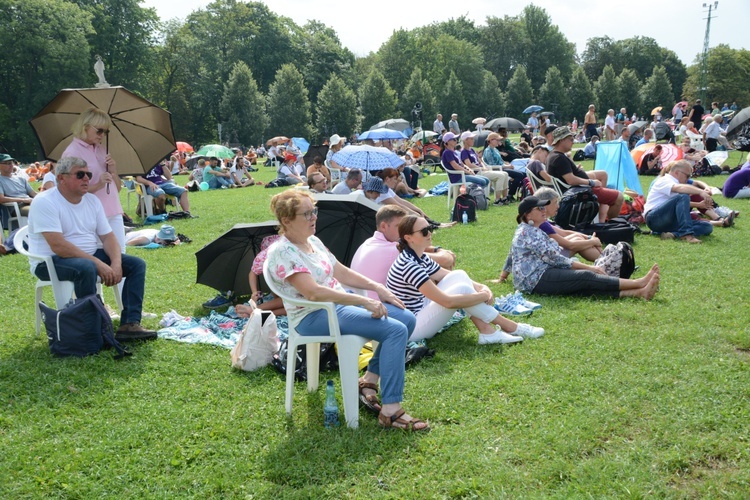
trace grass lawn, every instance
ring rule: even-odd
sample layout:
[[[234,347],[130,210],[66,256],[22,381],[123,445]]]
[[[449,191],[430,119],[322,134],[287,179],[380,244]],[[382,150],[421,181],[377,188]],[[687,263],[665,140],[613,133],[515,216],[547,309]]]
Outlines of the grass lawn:
[[[362,412],[359,431],[323,429],[323,391],[309,394],[298,384],[291,420],[283,412],[284,378],[270,367],[249,374],[232,370],[227,349],[161,340],[133,346],[134,357],[115,363],[109,353],[83,359],[52,359],[44,337],[34,335],[33,282],[25,257],[2,257],[0,352],[0,498],[45,497],[84,498],[116,497],[395,498],[491,497],[746,497],[750,488],[750,330],[747,309],[750,298],[745,260],[750,244],[748,201],[717,198],[719,202],[743,213],[734,228],[716,230],[701,246],[636,235],[637,277],[658,261],[662,270],[661,290],[654,301],[533,297],[544,305],[529,321],[547,330],[545,337],[510,347],[478,346],[475,328],[467,319],[427,343],[438,353],[407,371],[405,407],[415,416],[431,421],[432,433],[416,436],[380,430],[375,419]],[[200,304],[216,292],[195,282],[195,252],[236,223],[270,220],[269,199],[281,189],[251,188],[190,194],[195,219],[174,221],[175,228],[195,240],[192,244],[160,250],[131,250],[148,261],[145,311],[203,314]],[[516,206],[480,211],[477,223],[436,232],[434,241],[457,252],[459,266],[479,282],[498,277],[515,228]],[[448,220],[445,196],[416,201],[435,219]],[[420,182],[427,188],[446,178],[434,174]],[[497,295],[512,292],[512,284],[492,285]],[[271,180],[273,170],[261,166],[257,178]],[[727,176],[706,178],[709,184],[721,186]],[[734,153],[728,163],[736,166],[740,154]],[[645,190],[653,178],[642,179]]]

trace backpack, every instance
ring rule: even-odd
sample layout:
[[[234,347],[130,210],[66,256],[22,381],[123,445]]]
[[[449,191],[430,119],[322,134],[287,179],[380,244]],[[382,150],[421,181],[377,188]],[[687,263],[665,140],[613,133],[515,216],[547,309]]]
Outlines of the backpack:
[[[582,149],[578,149],[574,154],[572,159],[574,160],[572,161],[584,161],[585,159],[584,151]]]
[[[634,233],[641,231],[637,226],[619,217],[610,220],[605,223],[583,223],[575,226],[575,231],[585,234],[592,235],[595,233],[597,238],[604,244],[614,244],[620,242],[634,243]]]
[[[631,276],[636,268],[634,254],[632,246],[626,242],[621,242],[608,245],[603,251],[600,257],[595,261],[594,265],[598,267],[602,267],[609,276],[627,279]]]
[[[54,355],[63,357],[70,356],[84,357],[93,354],[97,354],[106,345],[115,349],[117,353],[114,358],[119,359],[132,354],[115,339],[112,321],[98,295],[91,295],[81,298],[73,299],[64,307],[58,311],[48,307],[43,301],[38,304],[47,333],[50,350]]]
[[[462,194],[457,197],[454,204],[452,220],[456,222],[462,222],[462,215],[465,211],[467,213],[468,221],[472,222],[476,221],[476,208],[477,204],[473,197],[467,194]]]
[[[563,195],[559,203],[559,208],[555,218],[555,223],[563,229],[570,229],[578,224],[583,224],[591,222],[599,213],[599,203],[591,188],[587,186],[575,186],[568,189]]]
[[[483,188],[477,184],[469,183],[467,192],[470,196],[474,198],[476,205],[477,210],[488,210],[489,206],[489,201],[485,194],[485,192]]]
[[[276,178],[278,179],[274,179],[266,184],[264,188],[268,188],[285,187],[290,185],[290,184],[286,179]]]

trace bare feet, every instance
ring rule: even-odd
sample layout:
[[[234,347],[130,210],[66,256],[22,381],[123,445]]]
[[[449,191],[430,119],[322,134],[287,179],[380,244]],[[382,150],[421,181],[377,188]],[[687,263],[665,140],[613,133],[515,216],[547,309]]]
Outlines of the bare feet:
[[[652,278],[648,285],[645,288],[645,292],[644,299],[649,301],[653,299],[659,288],[660,276],[657,272]]]
[[[644,276],[635,280],[641,287],[645,287],[650,281],[654,275],[658,275],[660,271],[658,264],[654,264],[647,274]]]

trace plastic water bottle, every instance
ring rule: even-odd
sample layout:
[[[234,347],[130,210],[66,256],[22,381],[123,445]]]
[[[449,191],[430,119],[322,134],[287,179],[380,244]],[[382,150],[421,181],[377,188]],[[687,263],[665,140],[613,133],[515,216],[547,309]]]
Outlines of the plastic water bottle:
[[[324,424],[326,428],[331,428],[339,426],[339,410],[335,394],[335,389],[332,380],[328,380],[326,388],[326,398],[324,406]]]
[[[464,211],[462,215],[462,223],[464,224],[468,224],[468,216],[466,211]]]

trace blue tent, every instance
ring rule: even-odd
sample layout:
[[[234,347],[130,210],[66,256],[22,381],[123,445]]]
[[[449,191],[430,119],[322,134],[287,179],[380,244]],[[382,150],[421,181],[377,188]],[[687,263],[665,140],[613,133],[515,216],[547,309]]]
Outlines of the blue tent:
[[[636,165],[624,141],[608,141],[606,142],[598,142],[597,147],[595,169],[607,172],[608,176],[608,183],[606,187],[623,191],[626,187],[642,195],[644,194],[641,185]]]

